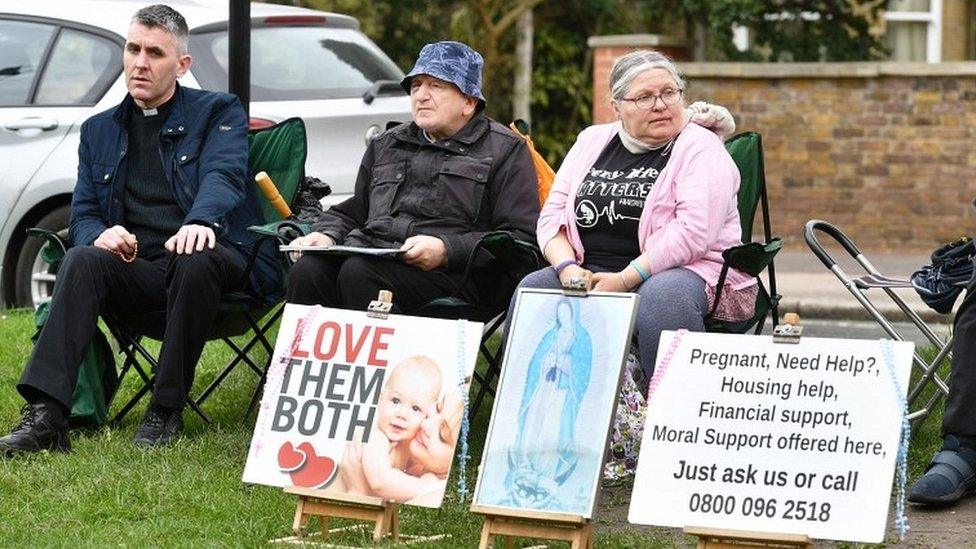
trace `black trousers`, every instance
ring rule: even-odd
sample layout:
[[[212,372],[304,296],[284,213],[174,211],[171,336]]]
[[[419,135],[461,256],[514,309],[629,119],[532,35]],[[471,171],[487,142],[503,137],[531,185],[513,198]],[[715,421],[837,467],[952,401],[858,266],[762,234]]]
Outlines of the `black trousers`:
[[[213,248],[187,255],[163,254],[151,259],[139,259],[126,264],[117,256],[101,248],[82,246],[69,249],[60,267],[52,298],[50,314],[18,385],[19,392],[29,401],[39,391],[59,401],[69,409],[84,349],[93,336],[99,316],[103,311],[121,315],[143,312],[165,311],[165,331],[159,355],[152,404],[173,408],[182,408],[193,382],[196,366],[217,311],[222,291],[239,289],[244,273],[243,260],[233,251],[218,244]]]
[[[437,298],[451,296],[463,279],[463,274],[440,270],[424,271],[395,259],[357,255],[345,257],[327,255],[305,254],[290,268],[286,302],[307,305],[317,305],[354,310],[365,310],[369,303],[377,298],[379,290],[390,290],[393,294],[393,311],[406,314],[415,313],[424,305]],[[459,296],[472,301],[476,299],[474,285],[467,285]]]
[[[954,324],[951,372],[949,383],[949,393],[943,417],[942,431],[943,437],[950,434],[976,441],[976,273],[968,285],[964,300],[957,312]]]

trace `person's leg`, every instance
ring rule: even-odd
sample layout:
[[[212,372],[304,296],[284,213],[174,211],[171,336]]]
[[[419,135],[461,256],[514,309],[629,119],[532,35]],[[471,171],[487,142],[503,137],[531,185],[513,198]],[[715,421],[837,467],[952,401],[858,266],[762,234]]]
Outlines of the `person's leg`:
[[[703,317],[708,313],[708,307],[704,281],[692,271],[682,268],[676,268],[654,274],[636,290],[640,297],[635,326],[642,369],[645,375],[645,383],[650,381],[654,371],[660,335],[663,330],[672,330],[685,329],[691,331],[704,331]]]
[[[957,501],[967,494],[976,493],[976,274],[969,283],[965,298],[957,312],[953,332],[953,350],[949,391],[942,422],[943,445],[932,459],[924,475],[910,488],[907,498],[910,502],[922,504],[940,505]]]
[[[976,446],[976,275],[970,283],[964,299],[956,314],[953,333],[953,354],[949,390],[942,422],[942,437],[950,435],[964,438]]]
[[[170,255],[167,262],[166,279],[166,325],[158,363],[152,401],[154,405],[175,409],[182,409],[193,383],[196,366],[213,324],[222,295],[226,291],[240,289],[244,274],[244,266],[239,255],[227,247],[218,244],[213,248],[187,255]]]
[[[159,259],[165,266],[166,321],[150,405],[134,437],[134,444],[144,447],[162,446],[173,442],[183,431],[182,410],[194,379],[196,366],[211,330],[223,292],[239,289],[244,281],[244,266],[242,258],[229,248],[218,244],[213,248],[186,255],[169,254]]]
[[[393,311],[408,314],[414,313],[434,299],[452,295],[463,277],[462,273],[445,272],[440,270],[425,271],[393,259],[358,255],[349,257],[340,267],[337,283],[341,307],[353,310],[365,310],[371,301],[376,300],[379,290],[390,290],[393,294]],[[464,295],[469,299],[475,296]]]
[[[70,249],[62,262],[55,285],[49,317],[41,333],[17,387],[29,405],[21,422],[9,435],[0,438],[0,452],[10,454],[51,450],[70,450],[67,434],[67,419],[83,353],[93,335],[100,313],[108,309],[119,311],[161,303],[163,292],[163,271],[156,265],[142,259],[127,264],[106,250],[85,246]]]
[[[519,283],[517,288],[557,289],[561,289],[561,283],[553,268],[546,267],[528,274]],[[517,290],[512,296],[508,309],[502,340],[507,342],[508,333],[511,325],[511,321],[514,317],[514,312],[517,295]]]
[[[70,408],[81,359],[85,348],[92,338],[100,313],[108,309],[122,311],[137,308],[152,308],[161,307],[163,295],[163,272],[159,267],[142,259],[126,264],[111,252],[91,246],[70,248],[60,267],[52,298],[50,315],[40,335],[18,385],[18,391],[28,400],[40,393],[55,399],[66,408]]]
[[[320,305],[328,307],[341,307],[337,283],[340,268],[346,258],[321,254],[305,254],[289,269],[286,296],[286,302],[304,305]]]

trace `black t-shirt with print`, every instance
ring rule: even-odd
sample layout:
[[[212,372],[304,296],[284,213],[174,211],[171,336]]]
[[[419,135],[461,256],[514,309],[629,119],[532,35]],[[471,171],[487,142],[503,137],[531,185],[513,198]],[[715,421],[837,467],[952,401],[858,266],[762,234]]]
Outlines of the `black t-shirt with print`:
[[[639,220],[648,194],[668,161],[670,146],[640,154],[631,153],[623,146],[619,136],[615,136],[602,151],[579,187],[575,199],[576,223],[585,253],[585,264],[598,266],[611,271],[621,270],[640,253],[637,234]]]

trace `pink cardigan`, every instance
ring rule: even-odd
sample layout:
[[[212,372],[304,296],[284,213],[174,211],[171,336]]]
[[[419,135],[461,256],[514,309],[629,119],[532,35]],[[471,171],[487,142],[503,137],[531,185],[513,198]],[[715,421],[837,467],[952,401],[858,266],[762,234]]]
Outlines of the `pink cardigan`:
[[[701,276],[712,290],[716,286],[723,262],[721,254],[724,249],[740,244],[741,229],[737,207],[737,195],[740,179],[737,168],[718,137],[710,131],[692,123],[683,130],[674,144],[670,159],[647,197],[638,226],[638,238],[642,255],[648,259],[652,274],[682,266]],[[584,252],[575,221],[575,197],[579,186],[603,149],[618,132],[621,123],[614,123],[591,126],[582,131],[560,167],[537,224],[537,238],[542,250],[564,228],[578,260],[583,263]],[[735,270],[729,270],[725,284],[736,290],[755,284],[755,278]]]

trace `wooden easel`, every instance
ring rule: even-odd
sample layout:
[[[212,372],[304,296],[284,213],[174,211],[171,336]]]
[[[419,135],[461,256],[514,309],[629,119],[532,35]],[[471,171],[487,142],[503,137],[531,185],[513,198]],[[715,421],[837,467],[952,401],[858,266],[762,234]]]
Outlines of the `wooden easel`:
[[[570,542],[572,549],[591,549],[593,545],[592,536],[593,528],[591,519],[575,514],[475,505],[471,505],[470,512],[485,516],[478,549],[486,549],[494,544],[494,539],[499,536],[502,538],[502,546],[507,546],[508,536],[516,536],[530,538],[566,541]],[[592,273],[585,271],[579,276],[573,278],[561,288],[564,295],[574,297],[586,297],[592,285]]]
[[[319,519],[322,542],[326,542],[330,532],[328,526],[329,517],[344,518],[367,521],[375,524],[372,537],[373,543],[378,543],[388,534],[394,543],[400,542],[399,523],[396,504],[376,497],[337,493],[295,486],[283,488],[285,493],[299,496],[292,528],[295,535],[300,538],[305,531],[310,517],[317,516]],[[381,289],[376,300],[372,301],[367,308],[367,315],[373,318],[387,318],[392,306],[392,292]]]
[[[314,489],[298,487],[285,487],[285,493],[299,496],[292,528],[296,536],[301,536],[306,528],[310,517],[315,516],[319,518],[322,540],[326,541],[329,535],[328,522],[329,518],[345,518],[375,522],[372,540],[378,544],[388,533],[394,543],[399,542],[399,525],[396,504],[377,497],[361,496],[350,494],[337,494]]]
[[[811,549],[813,546],[809,536],[797,534],[768,533],[726,529],[686,526],[684,532],[690,535],[694,535],[699,538],[698,549],[735,549],[758,548],[786,548]]]
[[[503,545],[507,546],[507,536],[518,536],[530,538],[570,541],[572,549],[589,549],[593,548],[592,537],[592,524],[590,520],[580,515],[525,510],[507,509],[474,505],[469,509],[474,513],[484,515],[484,523],[478,549],[486,549],[493,544],[495,536],[503,536]]]

